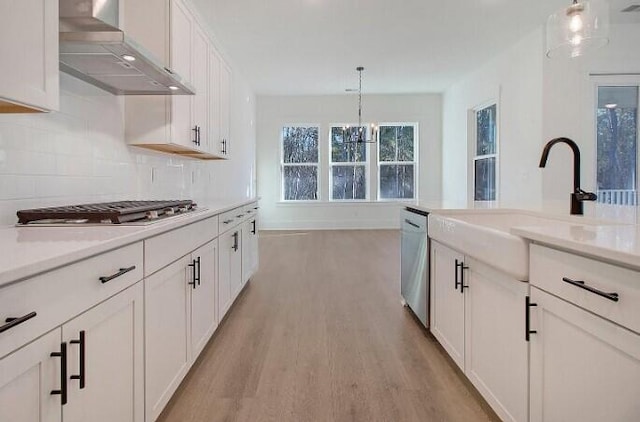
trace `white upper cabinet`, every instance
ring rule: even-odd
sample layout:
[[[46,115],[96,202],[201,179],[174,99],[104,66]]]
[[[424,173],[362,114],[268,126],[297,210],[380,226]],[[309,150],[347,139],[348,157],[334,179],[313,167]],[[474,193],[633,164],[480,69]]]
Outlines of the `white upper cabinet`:
[[[231,69],[222,61],[220,61],[219,99],[220,103],[220,109],[219,113],[220,123],[220,140],[223,150],[222,152],[224,156],[229,156],[231,148],[230,144],[231,142],[231,90]]]
[[[222,94],[230,95],[229,87],[221,91],[219,67],[211,57],[214,50],[206,32],[182,0],[166,0],[162,8],[153,0],[138,0],[125,3],[126,32],[166,63],[169,68],[191,84],[195,92],[193,96],[168,96],[162,97],[130,96],[125,99],[126,114],[125,135],[129,144],[164,152],[202,159],[218,159],[225,158],[221,147],[215,143],[219,135],[213,132],[212,126],[216,126],[216,130],[229,132],[228,124],[218,129],[216,123],[220,121]],[[229,112],[227,108],[225,121],[229,121]],[[225,78],[230,81],[230,74]]]
[[[0,55],[3,59],[0,81],[0,113],[20,113],[57,110],[59,106],[58,33],[58,1],[50,0],[3,0],[0,4]]]
[[[207,36],[203,30],[198,26],[194,26],[192,34],[192,42],[193,50],[192,54],[193,74],[193,83],[196,93],[192,98],[191,128],[195,136],[194,139],[197,147],[208,152],[213,152],[209,143],[209,86],[210,82],[209,65],[209,41]]]

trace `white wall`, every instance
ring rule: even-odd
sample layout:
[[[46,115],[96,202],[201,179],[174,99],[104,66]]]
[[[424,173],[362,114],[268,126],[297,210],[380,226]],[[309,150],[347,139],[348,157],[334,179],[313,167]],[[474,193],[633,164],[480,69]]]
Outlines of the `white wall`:
[[[560,146],[553,148],[546,169],[539,169],[538,165],[543,146],[552,138],[564,136],[575,140],[580,147],[582,158],[582,188],[589,190],[595,190],[595,150],[594,109],[595,80],[589,73],[606,72],[617,73],[640,72],[640,58],[637,43],[640,38],[640,26],[632,24],[611,25],[611,44],[582,58],[574,59],[547,59],[544,54],[544,36],[542,27],[534,31],[448,89],[443,96],[443,199],[465,201],[472,187],[472,174],[467,173],[473,153],[473,145],[468,145],[467,110],[499,94],[500,179],[499,184],[501,205],[544,209],[552,212],[569,213],[569,195],[572,190],[572,174],[573,158],[568,147]],[[585,203],[585,213],[607,216],[610,211],[591,203]]]
[[[445,92],[443,102],[443,200],[465,202],[473,189],[471,160],[474,156],[475,146],[471,142],[468,118],[469,111],[491,100],[498,100],[499,172],[498,188],[500,202],[506,206],[537,207],[541,198],[541,176],[537,168],[542,133],[542,31],[537,30],[515,43],[501,54],[493,58],[463,79],[452,86]]]
[[[400,205],[392,203],[345,203],[329,202],[328,138],[330,124],[357,123],[357,95],[340,95],[336,96],[260,96],[257,101],[258,127],[257,153],[258,161],[258,194],[261,198],[261,224],[264,229],[388,228],[398,227]],[[384,122],[417,122],[419,126],[419,168],[418,195],[420,200],[438,200],[441,194],[441,96],[432,94],[417,95],[363,95],[363,117],[365,121]],[[320,201],[312,204],[281,203],[280,150],[281,130],[284,125],[298,123],[320,125]]]
[[[246,198],[255,194],[255,100],[251,90],[240,75],[234,73],[233,81],[232,128],[232,159],[226,162],[216,161],[201,161],[160,154],[127,146],[124,139],[124,108],[122,99],[65,74],[61,74],[61,111],[47,114],[0,115],[0,224],[15,224],[18,209],[78,203],[130,199],[163,199],[188,198],[204,203],[213,199],[235,197]]]
[[[545,142],[560,135],[573,139],[580,147],[582,159],[582,188],[591,191],[596,190],[596,174],[595,107],[596,81],[626,80],[640,82],[640,51],[638,45],[640,38],[640,24],[620,24],[611,26],[610,43],[606,47],[596,50],[581,58],[570,60],[544,60],[543,84],[544,88],[543,113],[543,137]],[[569,195],[572,190],[572,155],[569,148],[558,146],[551,152],[548,164],[543,173],[543,195],[545,208],[559,211],[568,209]],[[589,73],[629,73],[637,73],[635,77],[616,78],[608,77],[592,77]],[[594,204],[587,203],[587,208],[594,213]]]

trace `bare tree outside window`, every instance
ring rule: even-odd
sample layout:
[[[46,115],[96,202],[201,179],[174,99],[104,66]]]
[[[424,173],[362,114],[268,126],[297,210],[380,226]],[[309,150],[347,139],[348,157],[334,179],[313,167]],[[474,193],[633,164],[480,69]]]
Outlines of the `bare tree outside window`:
[[[282,128],[282,161],[281,165],[283,189],[283,201],[318,200],[318,150],[319,126],[288,126]]]
[[[415,144],[416,125],[389,124],[380,126],[378,143],[379,177],[379,199],[415,199],[415,169]]]
[[[474,201],[492,201],[496,200],[497,194],[496,176],[497,164],[497,105],[493,104],[475,111],[476,128],[475,126],[476,155],[474,159]]]
[[[597,171],[598,202],[619,205],[638,205],[637,193],[638,185],[638,150],[637,146],[638,128],[638,108],[639,86],[599,86],[598,91],[598,97],[596,113]]]
[[[331,166],[331,200],[363,200],[367,199],[367,146],[363,143],[344,143],[355,135],[359,129],[357,126],[332,126],[330,132]],[[368,130],[365,126],[361,130]]]

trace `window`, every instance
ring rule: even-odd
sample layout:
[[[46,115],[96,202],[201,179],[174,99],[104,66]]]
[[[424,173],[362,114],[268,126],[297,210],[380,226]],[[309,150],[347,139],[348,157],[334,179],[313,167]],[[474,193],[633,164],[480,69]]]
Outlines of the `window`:
[[[282,128],[282,160],[281,164],[283,201],[318,200],[318,148],[319,126],[288,126]]]
[[[352,139],[352,135],[359,129],[357,126],[331,126],[330,132],[330,200],[363,200],[368,199],[367,177],[368,169],[368,160],[367,158],[368,148],[366,143],[345,143],[345,140]],[[362,130],[369,130],[366,126]]]
[[[415,139],[417,132],[415,125],[403,124],[385,124],[379,126],[378,153],[378,173],[379,177],[378,190],[378,199],[382,200],[391,199],[415,199],[415,176],[416,164],[415,159],[416,153],[415,148],[416,144]]]
[[[496,200],[497,192],[496,186],[497,152],[497,104],[491,105],[475,110],[475,128],[476,154],[474,158],[474,201],[492,201]]]
[[[617,205],[638,205],[637,193],[638,187],[638,150],[637,146],[638,136],[638,116],[639,86],[599,86],[597,93],[596,121],[597,165],[597,193],[599,202]]]

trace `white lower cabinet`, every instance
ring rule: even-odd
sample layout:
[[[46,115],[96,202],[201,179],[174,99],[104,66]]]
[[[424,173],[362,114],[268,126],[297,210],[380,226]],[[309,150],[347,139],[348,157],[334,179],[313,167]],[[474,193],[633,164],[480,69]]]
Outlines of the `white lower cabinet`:
[[[537,332],[531,335],[531,422],[575,421],[586,422],[624,422],[640,420],[640,335],[624,328],[532,286],[531,291],[531,300],[536,306],[531,309],[531,328]]]
[[[62,408],[63,422],[113,422],[142,422],[144,418],[144,410],[142,401],[137,399],[143,395],[143,286],[140,282],[75,318],[62,326],[62,339],[67,344],[68,402]]]
[[[145,279],[145,345],[146,349],[145,372],[146,387],[145,396],[147,421],[153,421],[157,418],[204,347],[217,327],[218,319],[216,302],[217,284],[217,264],[218,260],[217,247],[218,240],[214,239],[191,253],[181,258]]]
[[[467,259],[469,276],[468,287],[465,291],[465,374],[503,421],[528,421],[529,386],[528,365],[528,348],[525,332],[525,311],[526,297],[529,291],[528,283],[519,281],[503,273],[474,260]]]
[[[185,256],[145,279],[145,387],[146,421],[153,421],[157,418],[188,370],[190,357],[188,331],[188,300],[191,287],[188,283],[191,276],[189,266],[191,262],[190,256]]]
[[[464,255],[432,240],[431,247],[431,296],[432,300],[431,307],[431,331],[457,365],[464,371],[464,296],[461,292],[459,285],[458,264],[464,261]]]
[[[51,352],[60,352],[61,342],[61,330],[58,328],[0,360],[0,422],[60,422],[62,414],[60,395],[51,395],[51,390],[61,390],[61,358],[51,356]]]
[[[191,317],[191,356],[192,360],[196,359],[214,332],[218,325],[217,302],[218,258],[218,240],[216,239],[197,249],[192,254],[192,264],[195,260],[197,273],[196,283],[192,285],[190,315]]]
[[[88,422],[142,422],[144,413],[143,403],[139,399],[143,393],[143,326],[142,283],[137,283],[76,317],[66,323],[0,360],[0,422]]]
[[[221,321],[228,311],[236,297],[242,288],[242,230],[239,225],[220,235],[219,266],[219,296],[218,300],[219,320]]]
[[[437,242],[431,241],[431,332],[503,421],[526,421],[528,417],[528,349],[525,337],[525,307],[528,285]]]
[[[253,217],[243,223],[242,228],[242,284],[245,285],[257,270],[258,266],[258,238],[257,217]]]

